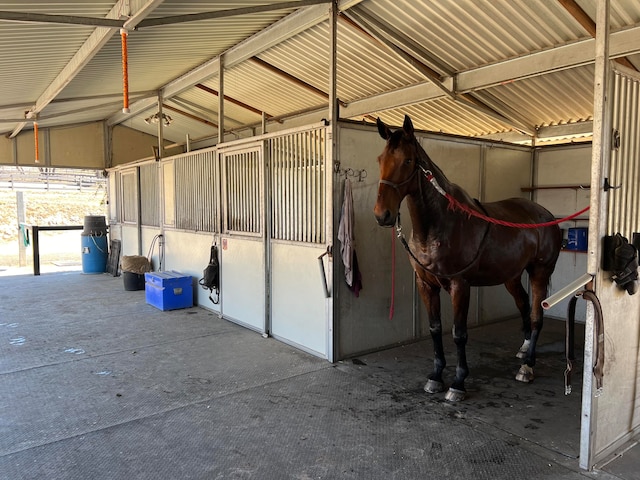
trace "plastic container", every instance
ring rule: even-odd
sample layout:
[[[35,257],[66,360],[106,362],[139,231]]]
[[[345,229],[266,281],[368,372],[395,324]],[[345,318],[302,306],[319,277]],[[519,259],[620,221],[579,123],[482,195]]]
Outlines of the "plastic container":
[[[587,251],[588,228],[584,227],[577,227],[575,228],[568,228],[567,250],[580,251]]]
[[[106,269],[108,257],[107,236],[103,236],[83,235],[81,237],[82,267],[82,272],[86,274],[91,274],[104,273]]]
[[[144,274],[140,274],[132,272],[122,272],[124,287],[125,291],[132,291],[145,290],[145,278]]]
[[[84,216],[84,229],[81,235],[105,236],[108,228],[106,224],[105,216]]]
[[[165,271],[163,272],[149,272],[145,273],[145,297],[147,303],[163,311],[193,307],[193,294],[192,277],[175,271]]]

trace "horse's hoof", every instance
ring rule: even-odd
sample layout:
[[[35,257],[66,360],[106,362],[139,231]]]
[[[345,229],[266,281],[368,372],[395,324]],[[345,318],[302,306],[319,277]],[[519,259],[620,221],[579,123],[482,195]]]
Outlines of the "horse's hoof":
[[[516,376],[516,380],[521,382],[528,383],[532,382],[534,378],[533,369],[533,368],[525,364],[523,364],[520,368],[519,372]]]
[[[425,385],[424,387],[424,391],[431,394],[435,393],[439,393],[443,391],[444,391],[444,384],[441,382],[434,380],[429,379]]]
[[[521,359],[526,358],[530,343],[530,340],[524,340],[523,344],[521,346],[518,351],[516,355],[516,358],[520,358]]]
[[[452,402],[459,402],[464,400],[465,398],[466,392],[464,391],[452,388],[451,389],[450,387],[445,396],[445,400]]]

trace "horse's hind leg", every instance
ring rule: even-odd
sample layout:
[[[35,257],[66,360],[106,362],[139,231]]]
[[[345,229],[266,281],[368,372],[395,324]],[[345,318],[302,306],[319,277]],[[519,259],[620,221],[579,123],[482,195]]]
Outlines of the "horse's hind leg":
[[[531,309],[529,301],[529,297],[521,282],[521,278],[520,276],[504,283],[507,290],[512,296],[521,315],[523,325],[524,341],[516,355],[517,358],[525,358],[530,345],[531,335]]]
[[[417,284],[419,292],[427,310],[431,337],[432,337],[434,349],[434,364],[432,373],[428,376],[428,380],[423,389],[428,393],[438,393],[444,391],[444,383],[442,374],[446,364],[443,345],[441,316],[440,311],[440,287],[432,285],[422,278],[417,277]]]
[[[545,270],[538,270],[530,273],[530,278],[532,293],[531,330],[530,342],[522,365],[515,379],[527,383],[533,381],[533,368],[536,362],[536,345],[543,326],[543,310],[541,304],[546,295],[550,274]]]

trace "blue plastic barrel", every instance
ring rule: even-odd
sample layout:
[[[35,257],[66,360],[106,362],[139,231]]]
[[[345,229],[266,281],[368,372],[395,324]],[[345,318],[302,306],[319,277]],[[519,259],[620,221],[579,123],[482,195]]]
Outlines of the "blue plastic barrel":
[[[104,216],[85,216],[84,221],[84,229],[81,235],[82,267],[82,272],[88,274],[101,273],[105,273],[108,260],[107,227]]]

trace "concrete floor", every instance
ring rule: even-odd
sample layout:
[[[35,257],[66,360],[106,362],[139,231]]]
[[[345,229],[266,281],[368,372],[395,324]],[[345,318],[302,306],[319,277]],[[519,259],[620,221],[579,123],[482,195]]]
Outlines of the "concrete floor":
[[[68,272],[39,275],[0,275],[0,479],[262,479],[514,479],[638,479],[638,447],[599,471],[588,473],[578,469],[580,401],[580,375],[575,376],[573,395],[563,395],[563,323],[549,320],[542,335],[535,383],[526,386],[513,380],[519,364],[514,354],[521,341],[518,322],[507,322],[471,331],[468,356],[471,369],[466,402],[454,405],[421,390],[432,358],[431,342],[422,342],[332,364],[218,318],[215,314],[200,308],[162,312],[145,303],[144,291],[124,291],[122,278]],[[446,339],[449,363],[454,364],[451,338]],[[446,377],[452,378],[454,368],[449,366]]]

